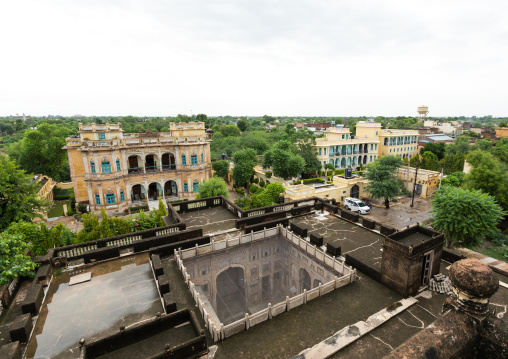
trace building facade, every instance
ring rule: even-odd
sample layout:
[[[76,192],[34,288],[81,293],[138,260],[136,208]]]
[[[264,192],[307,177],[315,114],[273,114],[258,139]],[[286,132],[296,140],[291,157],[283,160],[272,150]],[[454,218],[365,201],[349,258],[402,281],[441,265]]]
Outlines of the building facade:
[[[315,147],[317,151],[317,157],[322,164],[323,169],[327,163],[333,164],[335,168],[340,168],[357,167],[361,164],[366,165],[376,160],[378,156],[379,141],[376,136],[368,136],[362,137],[354,136],[352,137],[348,128],[328,128],[325,133],[325,138],[317,138]]]
[[[379,143],[377,156],[380,157],[386,155],[393,155],[400,156],[402,160],[405,158],[410,159],[418,153],[418,141],[419,131],[415,130],[387,129],[382,129],[380,123],[370,123],[361,121],[356,124],[356,138],[377,138]]]
[[[121,209],[146,204],[150,201],[157,201],[160,197],[172,200],[188,198],[193,199],[197,193],[199,183],[211,177],[210,140],[202,121],[192,123],[170,123],[170,132],[158,133],[153,132],[124,134],[120,124],[101,124],[79,125],[79,135],[66,139],[66,145],[74,190],[77,202],[89,204],[92,210],[104,209],[108,210]]]

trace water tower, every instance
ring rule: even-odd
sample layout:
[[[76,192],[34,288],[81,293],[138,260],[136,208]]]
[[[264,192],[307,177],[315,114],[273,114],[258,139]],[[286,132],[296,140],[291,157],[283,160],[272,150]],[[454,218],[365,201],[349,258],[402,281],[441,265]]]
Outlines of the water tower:
[[[419,122],[425,121],[425,119],[428,113],[429,113],[428,108],[428,106],[422,105],[424,106],[419,106],[417,111],[419,115],[418,116]]]

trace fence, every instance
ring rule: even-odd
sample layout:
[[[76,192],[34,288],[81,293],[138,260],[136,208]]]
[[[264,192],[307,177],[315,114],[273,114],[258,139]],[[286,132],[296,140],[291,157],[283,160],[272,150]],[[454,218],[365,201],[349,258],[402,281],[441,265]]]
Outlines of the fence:
[[[297,235],[288,229],[280,225],[276,227],[242,235],[236,238],[218,242],[213,241],[209,244],[198,246],[185,250],[175,250],[175,259],[180,270],[205,321],[205,327],[210,333],[215,342],[222,340],[274,317],[284,312],[295,308],[345,285],[353,282],[356,278],[356,270],[326,253]],[[244,318],[225,326],[212,318],[217,315],[211,315],[205,305],[206,300],[202,300],[183,263],[183,260],[247,243],[264,239],[275,235],[280,235],[288,241],[300,248],[340,274],[340,278],[335,275],[334,279],[315,288],[297,295],[291,298],[287,297],[284,301],[277,303],[250,315],[246,314]]]

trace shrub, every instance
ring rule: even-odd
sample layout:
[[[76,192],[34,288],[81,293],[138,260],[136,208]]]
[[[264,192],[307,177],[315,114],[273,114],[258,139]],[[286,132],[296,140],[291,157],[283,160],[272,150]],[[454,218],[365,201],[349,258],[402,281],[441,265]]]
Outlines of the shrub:
[[[258,179],[257,177],[253,179],[252,182],[252,183],[257,184],[259,183],[259,177]]]
[[[66,200],[71,198],[70,195],[55,195],[54,198],[54,200]]]
[[[265,174],[267,178],[271,178],[272,176],[272,172],[266,172],[266,174]]]
[[[149,206],[147,205],[144,205],[140,206],[130,207],[129,209],[132,213],[133,211],[148,210],[149,208]]]
[[[245,191],[239,188],[236,188],[235,191],[242,196],[243,196],[245,195]]]
[[[259,188],[259,187],[253,184],[252,183],[249,187],[249,191],[252,193],[256,193],[258,188]]]
[[[74,210],[73,212],[72,208],[69,208],[67,211],[66,215],[69,216],[73,216],[74,214]]]
[[[87,206],[81,203],[78,203],[78,204],[77,208],[80,213],[86,213],[87,209]]]
[[[309,184],[320,183],[324,183],[325,181],[324,179],[318,178],[314,178],[310,179],[305,179],[303,180],[303,184]]]
[[[343,175],[345,171],[344,169],[339,169],[335,171],[335,174],[338,175]]]
[[[266,183],[262,180],[260,180],[259,185],[262,189],[263,188],[266,186]]]

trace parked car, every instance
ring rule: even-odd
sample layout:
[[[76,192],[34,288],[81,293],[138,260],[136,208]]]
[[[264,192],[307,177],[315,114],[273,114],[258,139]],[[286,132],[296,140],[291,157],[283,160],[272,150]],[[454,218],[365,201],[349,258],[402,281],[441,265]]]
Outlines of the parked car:
[[[354,212],[358,212],[360,214],[369,214],[370,212],[370,207],[359,199],[351,197],[347,197],[344,202],[344,204],[345,208]]]

